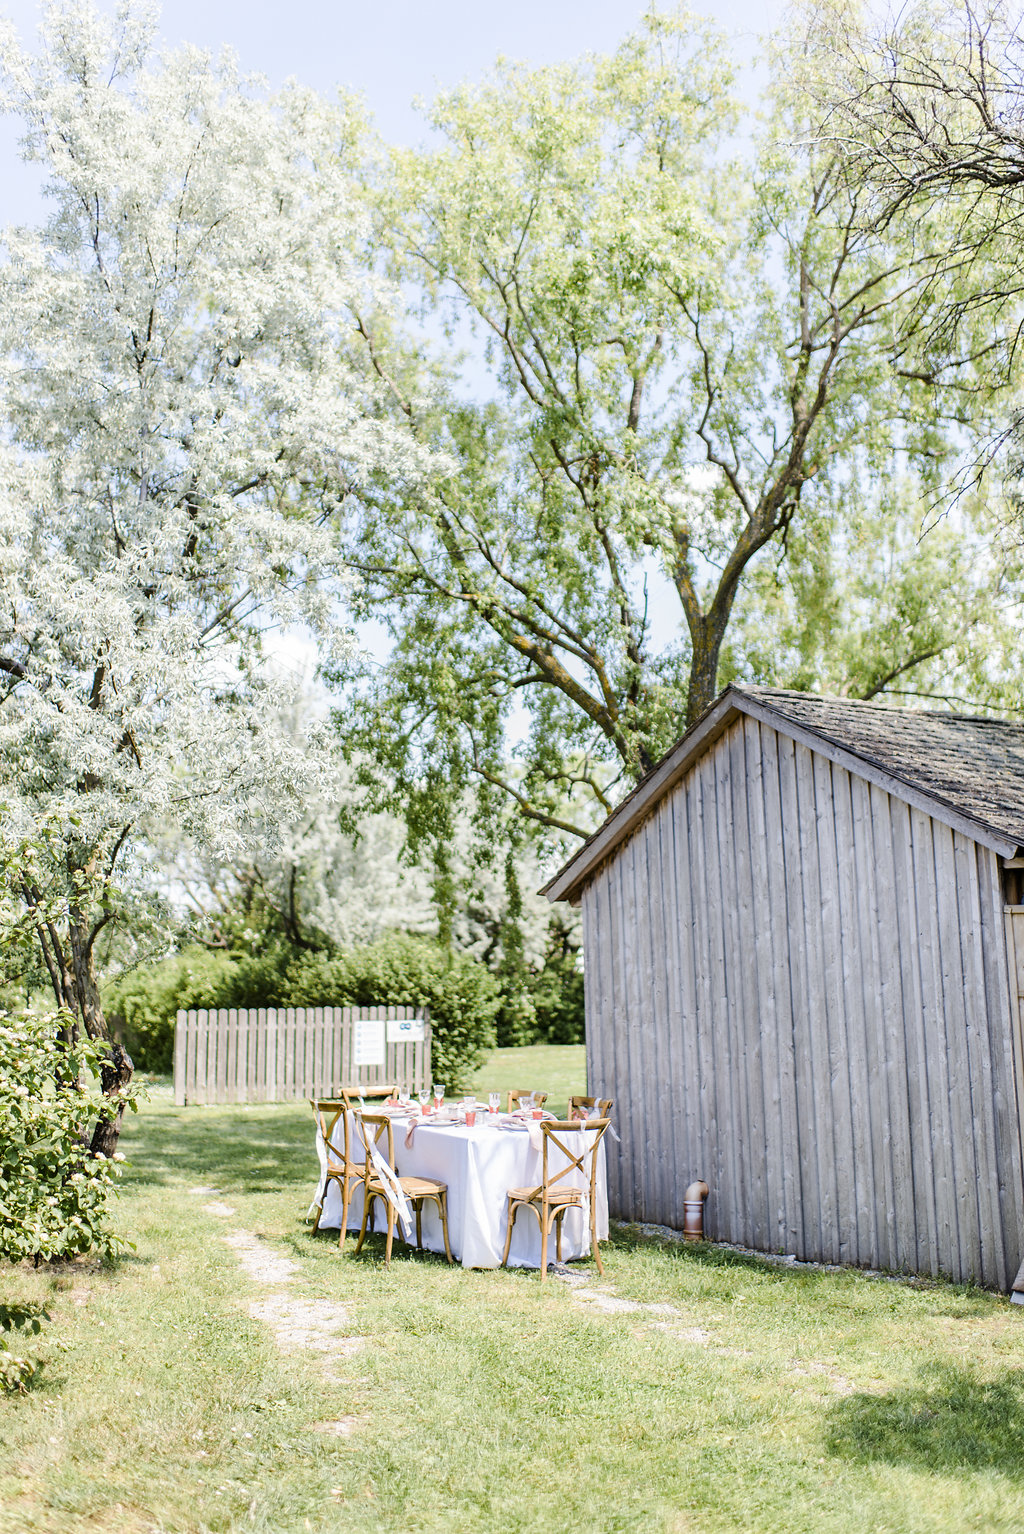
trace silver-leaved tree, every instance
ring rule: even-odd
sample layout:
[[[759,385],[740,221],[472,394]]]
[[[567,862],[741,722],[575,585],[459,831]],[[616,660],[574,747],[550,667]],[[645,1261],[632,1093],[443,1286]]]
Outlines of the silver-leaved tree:
[[[272,833],[318,783],[317,749],[281,729],[281,689],[266,661],[267,629],[299,621],[336,647],[340,575],[334,524],[346,497],[364,480],[418,475],[417,450],[384,419],[356,320],[389,301],[361,264],[362,215],[350,182],[359,129],[355,114],[295,87],[278,94],[191,49],[157,57],[148,20],[130,9],[115,23],[86,5],[45,9],[38,52],[24,52],[9,33],[2,41],[4,103],[23,121],[25,155],[45,168],[51,219],[40,231],[6,230],[0,274],[0,796],[12,846],[44,824],[53,856],[21,879],[57,999],[95,1037],[106,1032],[94,965],[96,940],[139,885],[148,831],[169,821],[201,845],[227,855]],[[108,1088],[117,1091],[132,1067],[112,1049]],[[62,929],[44,919],[62,894],[68,918]]]

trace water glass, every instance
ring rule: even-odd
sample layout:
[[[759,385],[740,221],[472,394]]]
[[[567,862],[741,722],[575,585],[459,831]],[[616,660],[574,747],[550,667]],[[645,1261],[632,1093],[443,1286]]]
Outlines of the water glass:
[[[430,1090],[424,1089],[417,1093],[418,1100],[420,1104],[422,1114],[427,1115],[429,1111],[429,1105],[431,1098]]]
[[[443,1103],[445,1091],[445,1084],[434,1083],[433,1088],[433,1093],[436,1109],[439,1111]]]
[[[488,1095],[489,1112],[495,1116],[499,1111],[501,1098],[499,1092],[491,1091]]]

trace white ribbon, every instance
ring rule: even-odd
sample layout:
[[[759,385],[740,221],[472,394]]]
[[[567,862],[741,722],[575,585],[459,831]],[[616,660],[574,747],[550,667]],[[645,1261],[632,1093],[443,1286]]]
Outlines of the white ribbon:
[[[408,1242],[412,1240],[413,1217],[411,1207],[396,1175],[374,1143],[370,1142],[368,1148],[371,1162],[384,1190],[385,1197],[395,1210],[402,1228],[404,1238]]]

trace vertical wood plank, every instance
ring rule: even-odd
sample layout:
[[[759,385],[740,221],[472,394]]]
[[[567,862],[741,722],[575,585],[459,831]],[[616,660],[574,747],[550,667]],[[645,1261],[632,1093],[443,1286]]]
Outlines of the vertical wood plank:
[[[176,1106],[182,1106],[187,1102],[186,1073],[188,1030],[188,1013],[184,1010],[178,1010],[176,1015],[174,1045],[174,1099]]]
[[[922,810],[910,809],[914,879],[918,894],[918,940],[922,978],[922,1025],[928,1064],[928,1097],[929,1119],[927,1146],[936,1210],[935,1241],[938,1271],[951,1274],[960,1269],[952,1138],[950,1063],[945,1038],[940,929],[933,821]]]
[[[892,1268],[912,1271],[916,1260],[916,1223],[910,1132],[907,1049],[907,1003],[904,995],[900,950],[906,939],[906,913],[896,901],[896,878],[890,797],[874,784],[869,791],[874,858],[873,876],[876,893],[874,914],[878,932],[879,973],[879,1035],[882,1057],[892,1183],[887,1238]]]
[[[219,1104],[225,1103],[227,1099],[228,1028],[228,1009],[222,1008],[217,1010],[216,1041],[216,1082],[215,1101]]]
[[[957,1260],[952,1272],[955,1278],[966,1281],[976,1272],[975,1258],[980,1242],[980,1224],[977,1187],[974,1178],[968,1051],[959,918],[956,896],[956,862],[953,832],[933,821],[940,945],[939,953],[942,987],[942,1019],[945,1037],[945,1057],[949,1065],[950,1118],[952,1129],[951,1160],[957,1230]]]
[[[913,1232],[916,1270],[936,1274],[940,1271],[937,1234],[938,1220],[931,1150],[931,1117],[928,1042],[925,1026],[923,952],[925,948],[913,860],[913,833],[909,806],[890,797],[896,902],[900,918],[900,956],[904,994],[905,1053],[911,1165],[913,1184]]]
[[[735,991],[737,1002],[735,1014],[744,1142],[748,1159],[745,1220],[748,1243],[764,1251],[773,1245],[766,1189],[766,1143],[761,1048],[762,1030],[755,963],[756,945],[750,799],[757,794],[759,755],[748,761],[746,734],[741,720],[728,732],[727,745],[730,754],[731,800],[728,810],[735,896],[734,947],[732,962],[736,977]]]
[[[776,1079],[771,1098],[777,1103],[780,1142],[778,1171],[783,1223],[780,1245],[784,1251],[798,1255],[806,1250],[803,1210],[802,1168],[804,1164],[796,1058],[796,1019],[791,968],[792,936],[798,925],[796,913],[790,911],[788,869],[792,861],[784,833],[778,733],[765,726],[759,732],[762,767],[762,798],[764,825],[766,907],[765,940],[768,950],[759,973],[762,977],[766,1027],[774,1031]]]
[[[965,1009],[965,1040],[968,1063],[974,1173],[977,1190],[979,1230],[975,1275],[980,1282],[993,1283],[1005,1291],[1016,1276],[1005,1272],[999,1205],[999,1152],[996,1129],[992,1061],[990,1052],[981,940],[982,936],[976,843],[959,833],[953,833],[954,853],[957,875],[955,896],[957,901]]]
[[[237,1009],[227,1009],[226,1040],[226,1053],[224,1077],[224,1101],[234,1103],[238,1101],[237,1079],[238,1067],[238,1031],[239,1015]]]

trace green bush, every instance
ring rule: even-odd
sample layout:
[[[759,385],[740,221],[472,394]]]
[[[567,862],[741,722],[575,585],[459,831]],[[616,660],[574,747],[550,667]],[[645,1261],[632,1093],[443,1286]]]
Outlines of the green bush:
[[[0,1392],[9,1393],[15,1392],[24,1393],[36,1379],[43,1366],[44,1360],[39,1351],[38,1340],[43,1321],[48,1321],[50,1317],[44,1306],[37,1304],[0,1304]]]
[[[435,941],[398,934],[328,956],[276,945],[254,957],[192,947],[156,965],[128,973],[106,988],[104,999],[109,1017],[139,1069],[170,1070],[176,1010],[203,1007],[421,1005],[429,1008],[432,1028],[432,1070],[452,1091],[469,1078],[494,1040],[494,1022],[500,998],[497,982],[482,963],[464,955],[449,956]]]
[[[552,1044],[577,1044],[585,1041],[584,983],[583,971],[576,966],[574,955],[564,962],[550,961],[532,977],[530,988],[536,1023],[536,1041]]]
[[[96,1076],[103,1048],[84,1039],[69,1048],[60,1040],[59,1029],[72,1021],[68,1017],[0,1014],[0,1256],[13,1260],[66,1258],[94,1249],[108,1254],[119,1242],[108,1224],[107,1201],[120,1169],[102,1154],[94,1155],[83,1149],[95,1120],[116,1108],[91,1082]],[[125,1159],[115,1152],[114,1162]]]
[[[227,952],[194,945],[157,963],[137,966],[103,987],[104,1009],[111,1029],[122,1041],[137,1069],[163,1073],[172,1070],[175,1017],[178,1009],[238,1005],[232,998],[236,987],[237,958]]]
[[[448,956],[435,942],[403,935],[392,935],[369,945],[346,950],[334,958],[312,956],[291,969],[286,1005],[425,1005],[430,1011],[432,1037],[431,1060],[434,1079],[444,1081],[449,1091],[460,1089],[480,1064],[486,1050],[494,1046],[494,1021],[500,998],[497,981],[482,963],[465,955]]]

